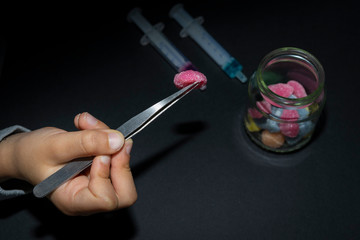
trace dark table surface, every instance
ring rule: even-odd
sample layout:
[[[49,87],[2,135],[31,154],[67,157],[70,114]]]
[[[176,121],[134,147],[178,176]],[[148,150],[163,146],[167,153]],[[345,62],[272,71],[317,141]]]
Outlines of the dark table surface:
[[[167,13],[176,2],[171,1],[161,4],[157,2],[133,1],[121,6],[109,5],[79,6],[46,6],[45,10],[16,11],[3,21],[5,28],[1,34],[1,76],[0,129],[17,123],[34,130],[48,125],[74,132],[73,118],[78,112],[88,111],[114,128],[149,106],[176,91],[172,81],[176,71],[150,46],[140,46],[139,41],[143,34],[134,24],[126,22],[126,14],[134,7],[142,7],[144,16],[153,24],[162,21],[165,25],[164,33],[208,78],[208,90],[192,92],[135,137],[131,165],[138,193],[138,200],[132,207],[114,212],[99,214],[88,217],[69,217],[62,214],[46,199],[37,199],[30,195],[0,203],[0,239],[67,239],[71,236],[83,239],[91,237],[111,237],[119,239],[360,239],[360,153],[359,100],[360,34],[357,5],[347,2],[319,4],[312,2],[288,3],[262,2],[234,5],[236,1],[221,1],[205,2],[183,1],[185,8],[192,16],[203,16],[205,20],[203,26],[227,51],[244,65],[244,73],[249,77],[265,54],[279,47],[295,46],[313,53],[323,65],[326,73],[327,102],[314,138],[303,150],[291,154],[279,155],[266,152],[253,145],[244,133],[241,118],[243,107],[247,100],[247,85],[229,77],[189,38],[179,38],[181,28]]]

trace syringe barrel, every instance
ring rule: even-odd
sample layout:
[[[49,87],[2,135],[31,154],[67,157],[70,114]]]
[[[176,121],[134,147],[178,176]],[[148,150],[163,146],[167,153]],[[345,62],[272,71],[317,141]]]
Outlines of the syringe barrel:
[[[167,39],[161,32],[157,31],[153,30],[155,31],[150,31],[147,35],[147,36],[150,40],[151,45],[166,59],[167,59],[170,64],[179,72],[186,66],[189,65],[190,61],[170,42]]]
[[[182,4],[175,4],[177,5],[173,6],[169,13],[169,16],[172,18],[176,19],[176,20],[182,27],[186,27],[187,26],[194,20],[192,16],[188,14],[188,12],[184,9]]]
[[[136,8],[129,12],[128,17],[128,21],[133,22],[145,33],[144,37],[141,39],[141,43],[144,45],[150,43],[178,72],[188,69],[196,69],[187,58],[171,43],[161,31],[164,26],[160,24],[153,26],[148,22],[146,18],[143,17],[139,8]]]
[[[206,30],[200,25],[196,23],[193,23],[187,30],[187,32],[200,46],[218,65],[222,67],[230,60],[231,56]]]
[[[127,18],[129,22],[134,22],[145,34],[153,29],[153,26],[145,19],[141,13],[141,9],[137,8],[134,8],[134,9],[130,11]]]
[[[189,15],[187,11],[183,8],[182,4],[176,4],[170,11],[169,15],[177,21],[183,28],[183,33],[184,33],[194,39],[194,40],[220,67],[223,67],[230,60],[231,56],[207,31],[202,27],[198,21]]]
[[[184,9],[182,4],[177,4],[171,9],[169,13],[170,17],[175,19],[183,28],[180,34],[183,38],[188,35],[210,56],[225,72],[231,78],[238,77],[242,82],[246,82],[246,78],[242,73],[242,67],[240,63],[235,59],[201,26],[203,19],[199,18],[195,19],[189,15],[187,11]]]

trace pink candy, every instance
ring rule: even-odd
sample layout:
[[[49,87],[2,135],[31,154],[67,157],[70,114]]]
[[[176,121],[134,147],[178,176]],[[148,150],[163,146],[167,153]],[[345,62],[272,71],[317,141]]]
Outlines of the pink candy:
[[[288,121],[297,121],[299,117],[299,114],[297,110],[293,110],[285,109],[282,111],[281,118],[282,119]]]
[[[287,84],[281,83],[270,85],[268,87],[271,91],[280,96],[283,97],[289,98],[292,94],[296,96],[298,98],[302,98],[307,96],[306,92],[303,86],[298,82],[294,80],[291,80],[286,83]]]
[[[256,104],[259,109],[263,112],[269,114],[271,111],[271,104],[268,102],[264,100],[265,101],[257,101]],[[263,116],[264,115],[255,108],[249,108],[248,111],[249,115],[253,118],[262,118]]]
[[[303,86],[298,82],[294,80],[289,80],[287,84],[291,86],[294,90],[293,94],[298,98],[302,98],[307,96],[306,92]]]
[[[259,109],[264,112],[268,114],[271,112],[271,104],[268,102],[264,100],[265,101],[257,101],[256,104]]]
[[[293,138],[297,136],[299,132],[299,124],[297,123],[280,123],[279,125],[281,133],[286,136],[288,137],[292,137]],[[292,121],[297,121],[299,117],[299,114],[297,110],[292,110],[284,109],[281,115],[281,119],[291,122]]]
[[[185,87],[195,82],[199,82],[199,85],[195,88],[199,88],[203,90],[206,88],[207,80],[206,76],[203,74],[197,71],[192,70],[188,70],[179,73],[175,75],[174,79],[174,83],[176,87],[180,89]]]
[[[282,97],[286,97],[287,98],[291,96],[294,90],[294,88],[288,84],[278,83],[279,84],[269,85],[268,87],[271,91],[278,95]]]
[[[291,96],[294,90],[295,89],[291,86],[287,84],[281,83],[277,83],[279,84],[269,85],[268,87],[271,91],[278,95],[282,97],[286,97],[287,98]],[[272,105],[280,108],[282,107],[271,100],[267,97],[263,95],[262,95],[264,99]]]
[[[281,133],[285,136],[289,137],[294,138],[298,135],[299,131],[299,124],[297,123],[280,123],[279,125]]]
[[[257,109],[253,108],[249,108],[248,110],[248,114],[253,118],[258,119],[258,118],[262,118],[263,116]]]
[[[270,85],[269,84],[268,88],[277,95],[282,96],[280,97],[291,98],[289,97],[294,96],[297,98],[302,98],[307,96],[306,92],[303,86],[298,82],[294,80],[291,80],[286,83],[281,83]],[[268,98],[268,97],[262,95],[264,99],[272,105],[281,108],[281,106]]]

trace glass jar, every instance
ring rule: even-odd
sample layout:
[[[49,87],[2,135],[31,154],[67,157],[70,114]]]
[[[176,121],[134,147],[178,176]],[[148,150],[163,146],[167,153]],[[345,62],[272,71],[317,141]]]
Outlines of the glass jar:
[[[324,85],[325,77],[323,68],[319,61],[311,54],[301,49],[290,47],[276,49],[265,56],[260,63],[258,68],[251,78],[249,82],[248,92],[249,98],[244,119],[246,131],[252,140],[261,147],[268,150],[276,152],[289,152],[303,147],[311,138],[325,102],[325,98]]]

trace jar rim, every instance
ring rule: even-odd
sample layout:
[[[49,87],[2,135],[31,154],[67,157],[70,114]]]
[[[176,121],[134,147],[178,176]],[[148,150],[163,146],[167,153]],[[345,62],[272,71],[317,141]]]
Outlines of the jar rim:
[[[278,104],[293,107],[306,106],[317,100],[323,93],[324,88],[325,76],[324,70],[321,64],[317,58],[310,53],[306,51],[299,48],[291,47],[283,47],[272,51],[265,56],[260,63],[256,75],[256,80],[260,90],[262,92],[272,101]],[[263,71],[269,62],[282,56],[286,56],[299,59],[308,63],[313,67],[314,72],[316,75],[316,80],[318,83],[317,88],[312,92],[306,96],[302,98],[295,98],[297,99],[283,97],[277,94],[270,90],[264,80],[263,75]]]

